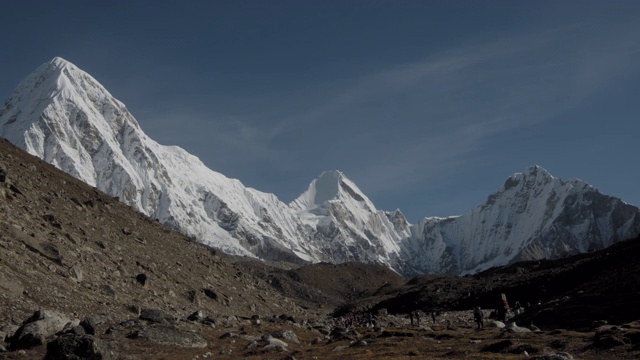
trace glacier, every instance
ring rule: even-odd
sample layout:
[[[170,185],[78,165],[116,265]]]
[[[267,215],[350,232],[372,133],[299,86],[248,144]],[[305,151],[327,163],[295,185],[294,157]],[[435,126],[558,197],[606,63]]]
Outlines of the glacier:
[[[379,210],[356,185],[339,170],[325,171],[297,198],[289,204],[282,203],[275,195],[258,191],[206,167],[197,157],[178,147],[161,145],[147,136],[123,103],[116,99],[93,77],[66,60],[57,57],[40,66],[19,84],[0,111],[0,135],[32,154],[129,205],[135,209],[207,245],[219,248],[228,253],[299,264],[324,261],[338,263],[352,261],[383,264],[407,276],[426,273],[469,274],[521,260],[556,258],[606,247],[640,233],[640,209],[613,197],[605,195],[581,180],[563,180],[555,178],[540,166],[533,166],[508,178],[504,185],[481,205],[461,217],[427,218],[411,225],[399,209],[391,212]]]

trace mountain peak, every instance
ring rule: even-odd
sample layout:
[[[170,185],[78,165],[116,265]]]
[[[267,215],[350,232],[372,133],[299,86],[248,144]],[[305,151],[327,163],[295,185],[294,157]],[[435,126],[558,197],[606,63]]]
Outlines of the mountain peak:
[[[527,177],[532,176],[536,177],[540,175],[546,177],[553,177],[547,170],[542,167],[538,165],[535,165],[528,167],[522,174]]]
[[[373,209],[374,207],[358,187],[339,170],[329,170],[321,173],[319,177],[310,183],[308,190],[290,204],[301,209],[308,209],[322,206],[325,202],[333,200],[346,199],[352,199],[358,202],[365,203],[369,208]]]
[[[55,66],[59,68],[71,67],[75,67],[72,63],[66,60],[61,57],[54,57],[52,60],[45,64],[49,64]]]

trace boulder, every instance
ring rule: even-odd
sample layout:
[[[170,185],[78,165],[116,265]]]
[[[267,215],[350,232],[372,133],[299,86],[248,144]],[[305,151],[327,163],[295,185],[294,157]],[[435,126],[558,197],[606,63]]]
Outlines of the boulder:
[[[68,359],[73,360],[78,359],[106,360],[115,359],[116,355],[113,350],[91,335],[85,335],[65,334],[48,343],[47,350],[44,360],[49,360]]]
[[[270,336],[281,339],[284,339],[297,344],[301,344],[297,336],[293,331],[289,330],[277,330],[279,331],[272,332]]]
[[[94,316],[89,316],[84,319],[79,325],[84,329],[85,333],[90,335],[94,335],[98,334],[98,327],[109,322],[109,318],[105,315],[92,315]]]
[[[25,321],[12,338],[10,346],[13,349],[27,349],[42,345],[45,343],[46,338],[54,335],[63,329],[66,324],[71,321],[65,315],[54,311],[44,310],[37,310],[30,318]]]
[[[201,310],[197,310],[197,311],[193,313],[187,317],[187,320],[192,321],[201,321],[205,318],[203,313]]]
[[[184,331],[169,327],[157,326],[152,326],[135,332],[129,337],[135,339],[139,338],[151,341],[159,344],[176,346],[190,348],[203,348],[207,347],[207,342],[199,335],[192,332]]]
[[[490,321],[483,326],[486,328],[505,328],[505,324],[503,322],[499,321]]]
[[[519,327],[515,322],[511,322],[505,326],[505,330],[510,332],[521,333],[527,333],[531,332],[531,330],[527,328],[523,327]]]
[[[155,323],[173,323],[175,320],[175,318],[161,310],[157,309],[142,309],[139,316],[139,319],[144,320]]]

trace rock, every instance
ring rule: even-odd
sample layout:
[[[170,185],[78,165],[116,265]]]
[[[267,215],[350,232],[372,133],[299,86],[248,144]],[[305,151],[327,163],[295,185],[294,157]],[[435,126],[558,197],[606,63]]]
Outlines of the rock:
[[[150,288],[149,287],[149,280],[147,275],[143,273],[136,275],[135,280],[140,284],[146,289]]]
[[[239,335],[235,333],[231,332],[227,332],[220,336],[220,339],[237,338]]]
[[[69,270],[70,275],[72,279],[76,280],[78,282],[82,282],[83,278],[83,274],[82,270],[78,264],[71,266],[71,268]]]
[[[72,359],[85,359],[106,360],[115,359],[116,355],[113,350],[91,335],[82,335],[66,334],[55,339],[47,344],[47,350],[44,360]]]
[[[292,323],[296,323],[295,319],[291,316],[287,314],[281,314],[278,318],[283,321],[287,322],[287,321]]]
[[[17,325],[10,324],[7,324],[0,326],[0,333],[4,334],[4,336],[0,336],[0,343],[7,341],[12,337],[14,336],[14,335],[20,327]]]
[[[200,305],[200,301],[198,296],[198,292],[196,290],[192,290],[187,292],[187,299],[196,305]]]
[[[205,348],[209,344],[199,335],[192,332],[184,331],[173,328],[160,326],[152,326],[135,332],[129,337],[134,339],[141,338],[165,345],[173,345],[181,347],[194,348]]]
[[[526,333],[531,332],[531,330],[527,328],[516,326],[518,325],[514,322],[512,322],[505,326],[505,328],[506,330],[511,332],[520,333]]]
[[[115,291],[111,286],[107,284],[104,284],[100,286],[100,289],[103,295],[107,296],[114,299],[117,299],[117,295]]]
[[[279,330],[274,332],[273,333],[272,331],[271,336],[276,337],[274,338],[284,339],[297,344],[301,344],[297,336],[293,331],[289,330]]]
[[[175,318],[161,310],[157,309],[142,309],[140,313],[139,319],[144,320],[151,322],[158,323],[173,323],[175,320]]]
[[[505,328],[505,324],[503,322],[499,321],[491,321],[484,325],[485,328]]]
[[[357,347],[368,346],[368,343],[364,340],[359,340],[350,345],[352,347]]]
[[[549,354],[540,355],[540,356],[531,357],[531,360],[574,360],[573,356],[567,353],[563,352],[559,353],[551,354]]]
[[[86,333],[90,335],[94,335],[98,334],[98,326],[109,322],[109,318],[105,315],[96,315],[94,316],[89,316],[84,319],[79,325],[83,328]]]
[[[211,289],[205,288],[204,287],[203,291],[205,295],[211,299],[216,300],[219,298],[216,292]]]
[[[352,329],[347,329],[340,327],[335,327],[328,336],[333,340],[348,340],[352,341],[357,340],[360,338],[360,334],[356,331]]]
[[[324,341],[319,337],[314,338],[311,342],[311,344],[316,345],[320,344]]]
[[[202,311],[201,310],[197,310],[197,311],[193,313],[187,317],[187,320],[192,321],[200,321],[204,320],[204,315]]]
[[[377,315],[382,316],[387,316],[388,314],[388,310],[386,308],[382,308],[377,311]]]
[[[64,328],[70,321],[65,315],[54,311],[45,310],[38,310],[18,329],[12,338],[10,347],[13,349],[27,349],[44,344],[46,338],[52,336]]]
[[[609,349],[614,347],[619,346],[625,345],[625,338],[620,334],[603,334],[595,338],[594,347],[601,349]]]
[[[0,345],[0,353],[8,352],[7,351],[7,349],[3,346]]]
[[[278,351],[284,351],[287,349],[288,345],[287,343],[279,339],[274,338],[269,336],[263,336],[262,340],[266,342],[267,343],[264,348],[267,349],[275,349]]]
[[[3,183],[6,181],[6,174],[7,174],[5,169],[1,168],[0,169],[0,182]]]

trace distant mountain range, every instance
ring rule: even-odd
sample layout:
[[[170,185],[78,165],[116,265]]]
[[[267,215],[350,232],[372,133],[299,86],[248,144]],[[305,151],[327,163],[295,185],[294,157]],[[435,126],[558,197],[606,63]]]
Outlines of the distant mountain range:
[[[520,260],[561,257],[607,247],[619,241],[637,236],[640,231],[640,209],[613,197],[605,195],[581,180],[563,180],[555,178],[540,166],[533,166],[508,178],[503,186],[483,204],[464,216],[444,218],[426,218],[416,224],[410,225],[400,210],[389,212],[378,210],[362,191],[340,171],[324,171],[293,203],[285,204],[274,195],[246,187],[238,180],[228,178],[208,168],[196,157],[178,147],[160,145],[145,134],[123,103],[117,100],[92,77],[64,59],[55,58],[41,66],[19,84],[0,112],[0,136],[85,182],[115,197],[139,211],[206,244],[220,248],[228,253],[301,263],[322,261],[338,263],[351,261],[384,264],[407,276],[423,273],[467,274]]]

